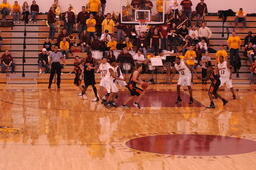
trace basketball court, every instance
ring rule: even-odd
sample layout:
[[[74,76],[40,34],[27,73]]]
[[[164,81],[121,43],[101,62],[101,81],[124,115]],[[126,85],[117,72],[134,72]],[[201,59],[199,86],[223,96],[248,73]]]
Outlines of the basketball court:
[[[29,86],[1,85],[0,96],[1,110],[0,119],[1,123],[0,134],[1,148],[0,159],[1,163],[0,169],[7,170],[46,170],[99,170],[103,169],[114,170],[141,170],[174,169],[180,170],[189,169],[193,170],[210,169],[224,169],[254,170],[256,166],[255,158],[256,154],[256,117],[255,113],[256,107],[254,103],[256,97],[255,92],[255,86],[245,85],[236,85],[238,99],[234,100],[228,90],[219,92],[230,101],[224,108],[221,103],[216,101],[216,109],[205,109],[209,102],[206,90],[207,86],[194,85],[194,104],[188,105],[188,92],[184,91],[181,96],[183,101],[179,106],[175,105],[175,85],[151,85],[142,99],[142,109],[132,108],[106,108],[101,104],[81,99],[78,95],[78,90],[69,85],[65,85],[60,90],[54,89],[48,90],[45,85]],[[120,94],[120,100],[128,94],[124,89]],[[89,90],[88,98],[93,98],[93,92]]]

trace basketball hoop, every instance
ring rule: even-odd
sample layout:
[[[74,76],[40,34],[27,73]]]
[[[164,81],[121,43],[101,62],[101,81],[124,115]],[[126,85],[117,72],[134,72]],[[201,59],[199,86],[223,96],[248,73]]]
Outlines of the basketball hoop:
[[[135,25],[135,29],[137,33],[137,35],[141,35],[139,34],[143,32],[146,33],[149,31],[148,24],[149,21],[144,19],[138,19],[139,25]]]

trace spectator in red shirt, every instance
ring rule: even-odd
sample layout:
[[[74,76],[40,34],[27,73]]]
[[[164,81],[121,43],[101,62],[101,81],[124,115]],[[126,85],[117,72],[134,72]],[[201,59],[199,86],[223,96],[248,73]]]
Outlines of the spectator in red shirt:
[[[1,62],[2,72],[4,73],[10,71],[11,71],[12,74],[14,71],[15,65],[13,61],[13,58],[7,49],[4,54],[3,54],[1,58]]]
[[[184,13],[186,16],[187,17],[190,19],[191,19],[192,11],[192,5],[193,5],[191,0],[182,0],[180,5],[182,6],[182,9]]]
[[[167,44],[168,46],[168,33],[170,29],[170,28],[169,24],[163,24],[165,25],[161,25],[159,28],[160,35],[161,39],[161,49],[167,50],[166,49],[168,48]]]

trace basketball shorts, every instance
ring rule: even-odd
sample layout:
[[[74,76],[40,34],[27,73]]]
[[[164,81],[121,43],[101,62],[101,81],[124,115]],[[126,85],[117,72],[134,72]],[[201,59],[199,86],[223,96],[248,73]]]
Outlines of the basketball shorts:
[[[190,76],[180,76],[178,80],[178,81],[177,85],[184,86],[191,86],[192,84],[191,79],[192,81],[192,77]]]
[[[137,86],[133,83],[129,83],[127,86],[128,90],[130,91],[130,95],[133,96],[139,96],[143,93],[143,89],[136,87]]]
[[[116,85],[113,81],[114,80],[108,80],[105,85],[105,89],[107,90],[107,93],[117,93],[119,91]]]
[[[233,87],[232,80],[233,79],[225,78],[220,77],[221,84],[220,87],[226,85],[227,88],[232,88]]]

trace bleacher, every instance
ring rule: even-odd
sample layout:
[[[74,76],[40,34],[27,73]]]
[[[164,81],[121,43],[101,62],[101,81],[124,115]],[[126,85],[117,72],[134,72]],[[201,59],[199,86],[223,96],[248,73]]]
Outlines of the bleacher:
[[[42,47],[44,41],[48,36],[48,32],[49,28],[46,24],[46,20],[47,16],[44,14],[38,15],[38,22],[35,24],[27,23],[27,37],[26,41],[27,45],[25,60],[26,58],[25,69],[25,76],[33,78],[39,83],[47,83],[49,75],[47,74],[38,74],[39,72],[37,62],[38,54]],[[0,83],[6,83],[10,78],[15,79],[19,79],[21,77],[22,69],[22,59],[24,30],[24,26],[23,22],[20,24],[16,24],[13,28],[9,27],[1,27],[2,35],[3,39],[2,51],[9,49],[13,56],[16,64],[16,72],[13,74],[8,74],[0,73]],[[211,48],[218,50],[221,44],[225,44],[229,34],[230,34],[234,28],[234,17],[229,17],[225,23],[224,28],[224,38],[222,35],[222,20],[216,16],[207,16],[205,19],[207,23],[208,27],[210,27],[213,33],[210,43]],[[256,17],[246,17],[247,23],[247,27],[245,28],[240,26],[236,28],[237,34],[243,39],[247,35],[248,31],[252,31],[254,35],[256,32]],[[240,78],[233,77],[235,83],[249,83],[248,79],[249,75],[249,66],[246,59],[243,55],[241,50],[240,55],[242,59],[242,67],[240,70]],[[70,74],[73,70],[73,58],[66,59],[67,64],[63,70],[63,74],[62,76],[63,82],[71,83],[75,75]],[[159,76],[159,82],[165,81],[164,76]],[[215,59],[215,54],[210,54],[213,60]],[[11,20],[11,15],[7,19]],[[73,54],[76,55],[82,55],[80,54]]]

